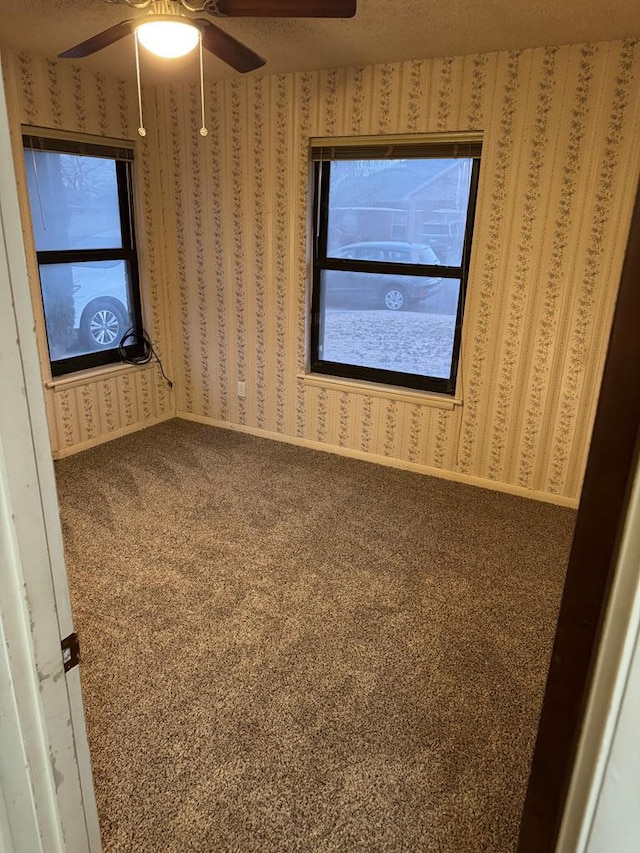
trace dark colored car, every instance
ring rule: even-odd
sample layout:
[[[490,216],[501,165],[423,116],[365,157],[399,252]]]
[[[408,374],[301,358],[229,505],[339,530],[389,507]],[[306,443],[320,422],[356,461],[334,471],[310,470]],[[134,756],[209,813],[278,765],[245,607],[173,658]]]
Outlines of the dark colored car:
[[[411,275],[325,270],[324,275],[324,292],[327,303],[347,303],[351,307],[371,306],[397,310],[405,309],[438,292],[442,285],[442,278]],[[429,246],[397,241],[379,241],[349,244],[331,253],[331,258],[385,262],[389,263],[439,265],[438,258]]]

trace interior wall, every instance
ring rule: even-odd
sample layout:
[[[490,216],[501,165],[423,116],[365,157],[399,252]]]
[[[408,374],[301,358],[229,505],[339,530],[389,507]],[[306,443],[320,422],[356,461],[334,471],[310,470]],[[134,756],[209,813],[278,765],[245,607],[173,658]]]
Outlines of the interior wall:
[[[175,409],[172,392],[162,378],[157,366],[104,368],[51,381],[46,337],[22,156],[20,125],[24,124],[136,141],[134,179],[135,209],[144,321],[170,376],[172,364],[166,324],[163,222],[162,210],[156,203],[159,181],[155,146],[154,111],[146,110],[150,125],[149,136],[143,143],[138,134],[137,99],[135,87],[121,79],[109,79],[73,63],[38,58],[22,53],[3,52],[2,59],[8,98],[10,121],[28,261],[53,456],[59,456],[148,425],[172,416]]]
[[[578,498],[638,174],[640,94],[639,45],[632,41],[500,53],[278,76],[237,78],[207,87],[208,138],[199,136],[199,94],[195,86],[156,89],[164,156],[162,202],[168,216],[167,233],[177,236],[167,257],[172,285],[171,308],[178,370],[177,411],[287,438],[422,466],[445,475],[487,481],[572,503]],[[424,403],[308,385],[299,376],[305,370],[309,243],[308,136],[421,132],[483,129],[484,146],[462,350],[462,404],[449,411]],[[237,381],[246,381],[246,399],[237,397]]]
[[[572,502],[578,498],[640,161],[640,83],[638,42],[630,41],[500,53],[266,77],[245,77],[207,87],[207,138],[201,138],[197,87],[164,87],[145,93],[146,139],[138,138],[135,90],[125,80],[110,80],[74,64],[3,53],[16,151],[21,123],[136,140],[136,208],[145,322],[176,383],[177,402],[155,368],[102,371],[45,389],[54,454],[61,455],[180,412],[346,452],[351,452]],[[483,129],[485,139],[462,349],[461,404],[448,411],[425,402],[304,384],[309,247],[309,136],[416,132]],[[44,381],[50,380],[42,313],[36,319]],[[35,253],[31,251],[30,268],[36,307],[39,302]],[[19,157],[17,165],[22,205],[26,208],[24,177]],[[246,399],[237,396],[237,381],[246,381]]]

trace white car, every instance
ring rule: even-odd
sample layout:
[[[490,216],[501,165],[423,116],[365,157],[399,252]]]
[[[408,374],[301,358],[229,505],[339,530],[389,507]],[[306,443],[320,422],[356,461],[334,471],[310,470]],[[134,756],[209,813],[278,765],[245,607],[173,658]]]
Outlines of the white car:
[[[72,265],[74,310],[74,327],[78,332],[79,343],[90,351],[117,347],[124,334],[132,326],[129,308],[129,291],[127,279],[127,263],[123,260],[105,260],[101,261],[85,261]],[[120,230],[110,229],[92,234],[77,244],[78,248],[111,248],[121,246]]]
[[[80,340],[84,347],[92,351],[117,347],[125,332],[131,325],[125,260],[83,262],[73,266],[74,327],[78,330]]]

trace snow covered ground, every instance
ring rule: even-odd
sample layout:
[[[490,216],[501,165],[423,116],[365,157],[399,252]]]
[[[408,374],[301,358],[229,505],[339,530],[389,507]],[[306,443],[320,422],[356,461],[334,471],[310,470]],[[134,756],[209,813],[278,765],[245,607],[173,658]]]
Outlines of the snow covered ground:
[[[424,310],[407,311],[327,309],[324,316],[324,348],[320,356],[325,360],[395,371],[419,374],[448,379],[450,373],[456,315],[428,313]]]

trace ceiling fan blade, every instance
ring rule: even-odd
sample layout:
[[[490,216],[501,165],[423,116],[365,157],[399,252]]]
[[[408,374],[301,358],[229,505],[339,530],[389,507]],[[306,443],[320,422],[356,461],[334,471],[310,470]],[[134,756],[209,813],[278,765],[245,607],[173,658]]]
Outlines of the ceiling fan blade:
[[[356,0],[218,0],[217,9],[223,15],[231,17],[250,16],[261,17],[301,17],[348,18],[355,16],[356,10]]]
[[[209,51],[239,72],[248,72],[261,67],[265,64],[265,60],[247,47],[211,22],[205,19],[190,19],[201,30],[203,46]]]
[[[60,54],[58,58],[82,58],[104,49],[119,40],[133,32],[135,25],[140,21],[126,20],[119,23],[97,34]]]

